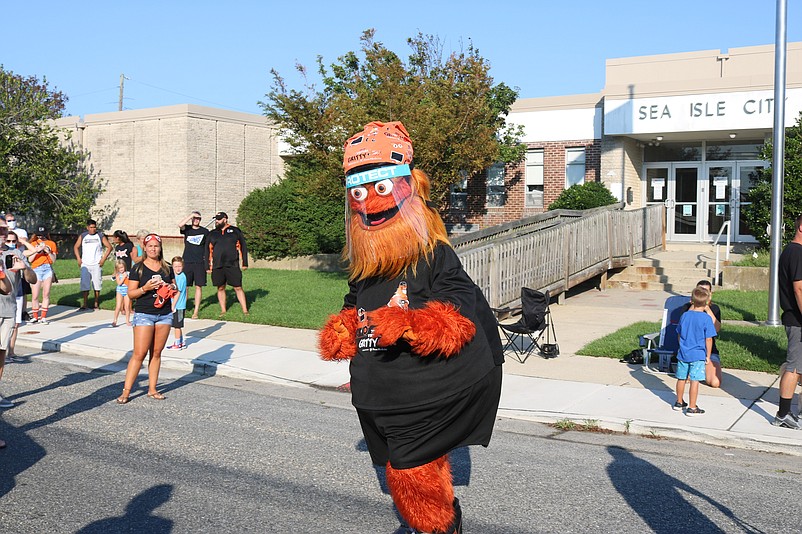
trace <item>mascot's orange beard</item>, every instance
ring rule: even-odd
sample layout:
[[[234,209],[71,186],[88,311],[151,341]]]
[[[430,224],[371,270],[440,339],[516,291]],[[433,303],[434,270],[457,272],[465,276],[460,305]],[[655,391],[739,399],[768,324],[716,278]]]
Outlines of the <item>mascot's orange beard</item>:
[[[392,279],[398,277],[409,267],[413,267],[422,258],[428,257],[438,242],[449,244],[445,227],[436,210],[427,206],[430,186],[426,174],[414,168],[410,179],[412,187],[406,182],[406,178],[401,178],[394,189],[395,196],[378,197],[373,189],[369,187],[369,195],[365,202],[349,201],[349,208],[351,212],[348,243],[344,252],[344,258],[350,261],[350,279],[355,280],[376,276]],[[398,211],[389,219],[373,228],[364,223],[361,212],[375,213],[385,211],[397,207]]]

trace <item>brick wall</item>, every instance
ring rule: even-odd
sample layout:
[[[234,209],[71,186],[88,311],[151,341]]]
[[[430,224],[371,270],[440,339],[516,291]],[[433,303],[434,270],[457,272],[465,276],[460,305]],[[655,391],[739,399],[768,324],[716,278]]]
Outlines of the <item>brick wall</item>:
[[[565,188],[565,151],[569,148],[585,148],[585,181],[599,181],[601,177],[601,139],[581,140],[527,143],[528,149],[544,149],[544,206],[540,208],[525,207],[525,160],[505,167],[505,177],[506,199],[503,207],[490,207],[486,205],[487,179],[487,172],[481,172],[468,180],[467,210],[463,213],[451,209],[447,210],[444,218],[449,225],[470,225],[476,228],[484,228],[516,220],[546,211],[549,204],[557,198]]]
[[[97,202],[98,208],[108,207],[107,217],[97,219],[107,233],[120,228],[132,234],[141,228],[167,235],[178,235],[177,223],[193,209],[200,210],[206,223],[218,211],[226,211],[234,224],[239,203],[251,190],[273,184],[283,175],[283,162],[278,153],[276,130],[260,117],[190,106],[179,106],[90,116],[80,127],[77,118],[67,118],[64,125],[73,130],[73,138],[91,153],[89,162],[107,189]]]

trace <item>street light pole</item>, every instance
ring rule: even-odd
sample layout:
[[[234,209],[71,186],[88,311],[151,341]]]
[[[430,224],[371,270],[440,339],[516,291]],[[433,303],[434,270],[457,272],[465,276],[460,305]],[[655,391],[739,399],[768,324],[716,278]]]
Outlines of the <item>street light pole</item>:
[[[787,9],[786,0],[777,0],[776,19],[774,106],[771,213],[769,302],[766,325],[771,326],[779,326],[778,262],[782,247],[783,233],[782,229],[784,182],[785,124],[786,46],[786,29]]]

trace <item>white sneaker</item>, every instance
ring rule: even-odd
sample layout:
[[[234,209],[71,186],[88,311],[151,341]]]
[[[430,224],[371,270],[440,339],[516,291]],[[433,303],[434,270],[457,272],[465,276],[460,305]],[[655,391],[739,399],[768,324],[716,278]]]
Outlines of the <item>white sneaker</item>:
[[[14,403],[0,396],[0,408],[12,408],[16,405]]]
[[[49,321],[47,319],[43,318],[41,319],[39,319],[38,322],[39,325],[48,325],[49,323]]]

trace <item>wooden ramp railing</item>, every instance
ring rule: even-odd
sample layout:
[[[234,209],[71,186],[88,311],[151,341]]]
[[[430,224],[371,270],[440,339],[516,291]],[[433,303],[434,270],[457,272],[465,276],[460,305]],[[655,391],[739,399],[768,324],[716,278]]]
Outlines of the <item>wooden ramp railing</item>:
[[[530,287],[556,295],[610,269],[631,265],[635,257],[643,255],[661,246],[663,241],[663,206],[656,205],[636,210],[622,211],[620,205],[583,211],[558,210],[523,220],[465,235],[452,241],[466,271],[483,291],[491,306],[500,307],[511,305],[519,300],[521,287]]]

